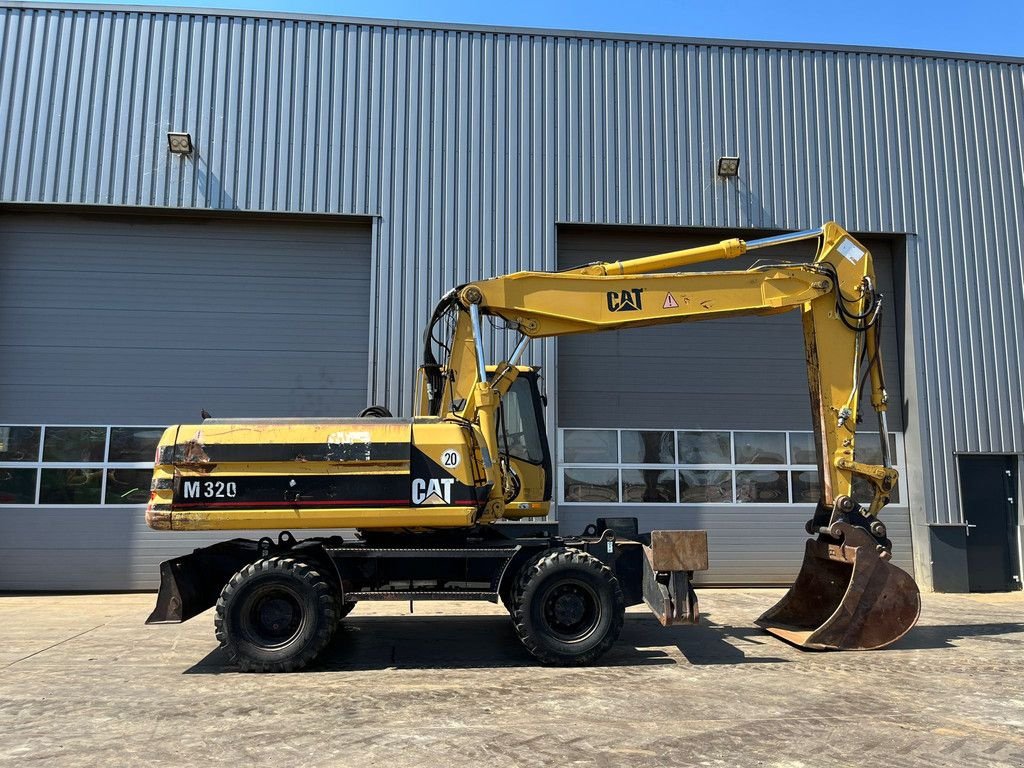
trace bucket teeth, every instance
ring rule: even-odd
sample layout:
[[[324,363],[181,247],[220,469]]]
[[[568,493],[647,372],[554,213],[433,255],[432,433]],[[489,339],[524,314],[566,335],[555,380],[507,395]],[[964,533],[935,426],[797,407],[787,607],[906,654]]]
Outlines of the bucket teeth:
[[[888,561],[888,552],[878,548],[875,540],[863,529],[841,523],[842,538],[835,541],[820,538],[807,541],[803,563],[795,582],[784,597],[755,621],[758,625],[775,636],[801,648],[823,650],[865,650],[882,648],[898,640],[916,624],[920,613],[920,595],[917,585],[908,574]]]

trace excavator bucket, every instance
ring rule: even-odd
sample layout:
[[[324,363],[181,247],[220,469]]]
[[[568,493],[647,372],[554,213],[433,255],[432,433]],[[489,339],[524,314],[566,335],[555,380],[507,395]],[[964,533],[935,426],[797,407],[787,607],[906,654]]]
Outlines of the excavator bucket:
[[[865,533],[863,537],[846,535],[840,543],[821,538],[808,540],[801,569],[794,583],[785,596],[756,621],[757,625],[783,640],[802,648],[821,650],[867,650],[885,647],[906,634],[917,622],[920,612],[920,594],[916,583],[906,572],[888,562],[887,552],[878,550],[875,540]]]

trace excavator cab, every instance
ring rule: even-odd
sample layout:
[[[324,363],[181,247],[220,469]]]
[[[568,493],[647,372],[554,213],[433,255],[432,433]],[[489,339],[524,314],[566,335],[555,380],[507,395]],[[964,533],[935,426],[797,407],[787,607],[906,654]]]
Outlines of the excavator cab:
[[[546,399],[541,390],[540,368],[529,366],[516,366],[517,377],[501,400],[497,410],[497,433],[506,519],[517,519],[545,514],[552,495],[553,468],[544,415]],[[441,404],[433,405],[428,393],[428,378],[425,367],[421,366],[418,373],[416,413],[422,416],[438,416]],[[498,366],[486,366],[488,378],[492,380]]]
[[[518,376],[501,400],[497,413],[499,456],[502,463],[505,504],[512,509],[506,509],[506,516],[517,517],[517,505],[550,501],[552,489],[552,462],[543,413],[544,405],[539,386],[539,369],[520,365]],[[523,510],[533,516],[530,506],[522,506]],[[495,373],[495,367],[488,366],[488,375]]]

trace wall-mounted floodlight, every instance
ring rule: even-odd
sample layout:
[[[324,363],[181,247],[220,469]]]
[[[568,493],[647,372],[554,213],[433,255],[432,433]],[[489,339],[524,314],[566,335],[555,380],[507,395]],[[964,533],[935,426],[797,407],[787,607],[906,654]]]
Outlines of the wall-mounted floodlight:
[[[717,176],[724,178],[730,178],[738,176],[740,161],[740,157],[719,157],[717,164]]]
[[[183,132],[168,132],[167,135],[169,152],[176,154],[187,155],[193,153],[193,146],[190,134]]]

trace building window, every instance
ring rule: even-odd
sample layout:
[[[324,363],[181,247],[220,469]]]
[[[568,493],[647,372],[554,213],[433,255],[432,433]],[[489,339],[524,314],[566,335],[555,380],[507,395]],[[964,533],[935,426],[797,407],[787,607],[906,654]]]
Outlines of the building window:
[[[785,470],[773,469],[762,469],[760,470],[741,470],[736,472],[736,501],[740,503],[789,503],[788,474]]]
[[[589,464],[600,463],[618,463],[618,430],[589,430],[564,430],[562,438],[562,449],[565,462]]]
[[[715,470],[679,469],[680,501],[686,503],[712,503],[731,502],[733,493],[733,472],[729,470]]]
[[[151,426],[0,425],[0,505],[45,505],[68,506],[146,504],[149,498],[155,449],[165,427]]]
[[[621,444],[621,462],[628,464],[675,464],[675,443],[674,434],[669,431],[654,431],[622,430],[620,434]]]
[[[617,503],[619,499],[619,478],[617,469],[581,468],[567,468],[564,472],[564,500],[571,502],[590,502]]]
[[[699,430],[563,429],[559,431],[561,503],[638,504],[817,504],[820,489],[812,432]],[[859,433],[856,450],[856,460],[880,465],[881,453],[877,433]],[[857,478],[853,485],[853,496],[858,503],[869,504],[872,494],[870,484]],[[898,451],[901,437],[890,433],[890,457],[898,472],[902,466]],[[901,504],[898,487],[892,492],[892,504]]]
[[[732,464],[732,436],[730,432],[705,431],[682,431],[678,433],[679,461],[683,464]]]
[[[656,469],[635,469],[623,468],[622,473],[622,503],[676,503],[676,484],[673,471]]]
[[[46,462],[78,462],[101,463],[104,457],[107,429],[103,427],[48,427],[43,434],[43,450],[42,459]]]
[[[781,432],[734,432],[735,460],[737,464],[771,464],[775,465],[787,463],[787,433]]]

